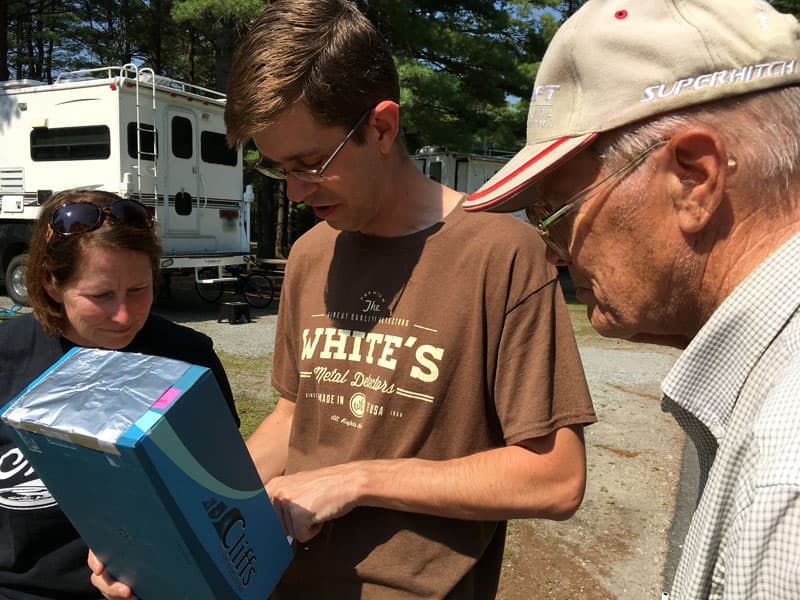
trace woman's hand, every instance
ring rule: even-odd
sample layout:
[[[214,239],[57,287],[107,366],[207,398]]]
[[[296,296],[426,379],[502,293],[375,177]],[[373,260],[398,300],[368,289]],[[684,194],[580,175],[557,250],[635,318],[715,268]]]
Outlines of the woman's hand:
[[[105,571],[105,566],[90,549],[88,556],[87,563],[92,572],[90,580],[93,585],[101,592],[104,597],[110,600],[138,600],[130,587],[123,583],[113,579]]]

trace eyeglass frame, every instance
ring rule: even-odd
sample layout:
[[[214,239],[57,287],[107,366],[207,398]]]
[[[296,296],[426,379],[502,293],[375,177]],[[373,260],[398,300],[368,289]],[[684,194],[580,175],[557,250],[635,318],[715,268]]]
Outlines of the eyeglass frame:
[[[371,107],[363,113],[337,146],[329,157],[323,163],[321,167],[313,169],[297,169],[287,170],[283,167],[279,166],[267,166],[263,164],[264,158],[261,154],[258,162],[252,167],[257,171],[263,175],[275,179],[282,180],[286,180],[290,175],[301,181],[309,183],[321,183],[325,181],[325,177],[324,172],[351,138],[363,124],[367,118],[375,108]]]
[[[550,237],[550,229],[560,220],[574,211],[596,191],[609,182],[633,169],[644,161],[652,151],[666,144],[668,140],[660,140],[644,150],[628,162],[610,173],[606,177],[575,194],[561,207],[536,222],[531,221],[540,236],[547,246],[563,260],[569,259],[569,248],[562,248]],[[532,204],[525,208],[526,216],[530,220],[529,210],[535,205]]]
[[[106,219],[110,218],[113,222],[139,229],[145,230],[154,228],[155,222],[148,208],[140,202],[132,198],[120,198],[106,204],[99,204],[92,202],[79,200],[75,201],[66,202],[54,209],[50,216],[48,225],[50,230],[57,236],[62,237],[68,237],[85,234],[98,229],[105,223]],[[79,223],[87,228],[80,231],[61,231],[54,225],[60,212],[64,209],[75,205],[87,205],[95,207],[98,212],[97,220],[93,224]],[[142,208],[144,212],[143,227],[139,227],[116,216],[112,211],[112,206],[121,203],[131,203]]]

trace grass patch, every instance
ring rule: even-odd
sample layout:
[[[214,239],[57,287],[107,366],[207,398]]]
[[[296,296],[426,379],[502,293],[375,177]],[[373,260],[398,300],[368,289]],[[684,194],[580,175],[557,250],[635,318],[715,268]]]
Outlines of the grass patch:
[[[600,338],[592,326],[588,318],[587,313],[586,305],[578,303],[568,303],[568,310],[576,338],[589,337],[595,337]]]
[[[577,338],[590,337],[600,338],[591,325],[586,312],[586,305],[577,300],[575,293],[575,288],[571,280],[569,275],[565,269],[559,268],[559,280],[568,309],[573,327],[574,334]]]
[[[218,354],[227,374],[241,421],[240,431],[245,438],[260,424],[264,417],[272,411],[278,399],[278,393],[271,387],[272,353],[258,357],[247,357],[219,351]]]

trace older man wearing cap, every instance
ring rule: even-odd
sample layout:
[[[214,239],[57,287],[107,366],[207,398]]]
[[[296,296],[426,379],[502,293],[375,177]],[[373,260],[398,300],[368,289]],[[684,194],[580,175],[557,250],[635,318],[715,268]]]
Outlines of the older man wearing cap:
[[[800,247],[800,187],[798,125],[800,121],[800,26],[795,18],[777,12],[762,0],[590,0],[558,31],[544,57],[534,87],[525,149],[464,204],[467,210],[511,211],[524,209],[548,247],[548,260],[568,267],[594,327],[605,335],[686,348],[663,384],[663,408],[672,413],[697,446],[701,471],[700,494],[670,598],[800,599]]]

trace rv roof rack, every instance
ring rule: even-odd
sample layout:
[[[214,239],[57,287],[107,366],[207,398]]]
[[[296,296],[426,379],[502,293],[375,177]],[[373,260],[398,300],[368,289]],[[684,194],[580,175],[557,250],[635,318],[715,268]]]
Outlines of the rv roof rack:
[[[45,83],[39,80],[31,79],[19,79],[17,80],[12,80],[4,81],[0,82],[0,89],[11,89],[37,86],[46,85]]]
[[[120,79],[138,81],[145,84],[152,84],[155,77],[155,86],[162,89],[174,91],[214,100],[225,100],[226,97],[224,93],[159,75],[154,75],[150,69],[139,69],[134,63],[121,66],[109,66],[76,70],[60,73],[56,80],[56,84],[72,81],[99,79]]]

